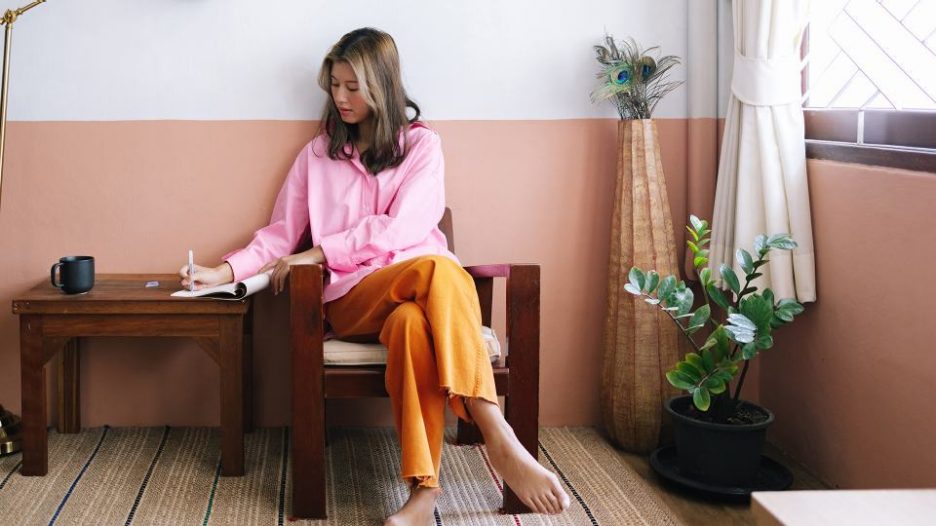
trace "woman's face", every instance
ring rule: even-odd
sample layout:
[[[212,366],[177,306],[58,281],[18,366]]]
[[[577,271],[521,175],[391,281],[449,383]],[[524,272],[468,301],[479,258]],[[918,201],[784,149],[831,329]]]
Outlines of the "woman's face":
[[[370,117],[371,110],[360,93],[357,77],[348,62],[340,61],[334,63],[331,68],[331,95],[342,120],[348,124],[358,124]]]

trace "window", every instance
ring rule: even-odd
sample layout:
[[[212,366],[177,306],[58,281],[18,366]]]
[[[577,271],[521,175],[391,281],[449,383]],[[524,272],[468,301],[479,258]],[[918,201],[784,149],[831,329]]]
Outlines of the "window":
[[[803,55],[807,60],[803,78],[807,149],[809,156],[936,172],[936,0],[823,0],[813,3],[808,30],[803,43]]]

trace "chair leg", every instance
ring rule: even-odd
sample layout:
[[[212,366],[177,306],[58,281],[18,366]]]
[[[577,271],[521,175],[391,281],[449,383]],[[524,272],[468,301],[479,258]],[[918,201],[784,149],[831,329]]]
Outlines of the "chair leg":
[[[507,299],[508,339],[513,347],[507,358],[510,390],[505,403],[505,417],[521,443],[534,458],[538,458],[539,367],[540,285],[540,268],[535,265],[512,265],[507,285]],[[504,498],[504,510],[508,513],[525,513],[530,511],[509,487],[505,487]]]
[[[326,494],[325,443],[323,342],[322,338],[321,267],[300,265],[290,275],[290,347],[292,367],[292,478],[293,482],[292,497],[293,515],[298,518],[326,519]]]
[[[507,397],[505,402],[506,408],[506,419],[512,428],[523,446],[534,458],[538,458],[538,408],[529,402],[536,402],[536,397],[525,396],[519,392]],[[505,484],[504,493],[504,512],[511,514],[527,513],[531,511],[517,496],[510,487]]]

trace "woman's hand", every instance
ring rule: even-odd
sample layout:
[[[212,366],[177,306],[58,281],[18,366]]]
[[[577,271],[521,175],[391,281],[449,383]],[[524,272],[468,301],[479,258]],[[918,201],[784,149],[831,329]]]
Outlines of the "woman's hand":
[[[285,282],[292,265],[303,264],[321,264],[325,263],[324,253],[320,247],[317,246],[304,252],[282,257],[276,260],[270,262],[260,269],[260,273],[268,271],[272,269],[273,271],[270,277],[271,281],[271,286],[275,295],[283,290],[285,286]]]
[[[211,287],[227,283],[232,282],[234,277],[233,271],[230,265],[226,261],[219,266],[212,268],[198,265],[194,265],[194,274],[195,290]],[[179,270],[180,282],[185,291],[189,289],[190,278],[188,275],[188,265],[185,265]]]

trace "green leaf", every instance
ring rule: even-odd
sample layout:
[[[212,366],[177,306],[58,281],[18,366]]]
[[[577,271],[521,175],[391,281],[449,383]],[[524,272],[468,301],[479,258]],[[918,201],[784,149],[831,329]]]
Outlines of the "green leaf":
[[[725,327],[720,325],[711,333],[709,340],[715,341],[711,348],[713,363],[720,364],[730,352],[731,340]],[[705,357],[703,354],[703,360]]]
[[[755,331],[757,328],[756,324],[748,318],[748,317],[741,313],[733,313],[728,315],[728,323],[734,326],[751,331]]]
[[[740,292],[741,288],[738,277],[732,269],[726,264],[722,264],[719,269],[721,275],[725,282],[734,293],[737,294]]]
[[[717,342],[714,338],[710,338],[711,344],[709,346],[707,341],[706,344],[707,346],[702,349],[701,355],[704,367],[706,371],[711,371],[715,369],[715,362],[712,351],[708,348],[717,344]]]
[[[773,337],[770,335],[759,335],[756,341],[754,342],[759,350],[764,350],[768,349],[772,347],[774,343]]]
[[[773,291],[769,288],[765,288],[763,292],[762,293],[763,298],[767,301],[772,305],[775,303]]]
[[[780,300],[778,304],[778,308],[791,313],[791,314],[796,315],[801,314],[805,310],[803,305],[799,303],[794,299],[790,298],[785,298]]]
[[[736,258],[741,268],[746,274],[751,274],[754,270],[754,264],[753,259],[750,253],[743,249],[738,249],[736,253]]]
[[[728,383],[733,379],[734,375],[728,370],[724,369],[720,369],[713,373],[713,377],[717,378],[723,382]]]
[[[648,294],[653,292],[657,287],[660,281],[660,276],[655,270],[651,270],[646,276],[645,290]]]
[[[702,306],[694,312],[690,320],[689,325],[691,327],[696,327],[700,328],[705,325],[708,320],[710,316],[710,306],[707,304]]]
[[[694,267],[697,268],[704,267],[709,261],[710,260],[706,257],[701,255],[698,255],[694,257],[693,262]]]
[[[640,296],[643,293],[638,288],[631,283],[626,283],[623,288],[628,292],[634,295]]]
[[[676,305],[678,315],[685,315],[691,311],[694,301],[694,295],[691,289],[687,288],[683,288],[673,293],[672,298],[675,307]]]
[[[735,341],[742,344],[746,344],[752,342],[754,338],[755,333],[742,328],[731,326],[733,327],[726,327],[726,330],[731,338]]]
[[[677,364],[677,371],[683,374],[694,384],[698,384],[701,380],[705,373],[696,369],[693,365],[689,363],[684,361]]]
[[[684,361],[691,364],[699,370],[702,374],[706,374],[712,370],[705,367],[705,361],[699,354],[691,352],[686,354]]]
[[[764,254],[767,247],[767,236],[763,234],[760,234],[755,237],[754,244],[754,251],[759,254]]]
[[[710,406],[710,395],[708,390],[704,388],[698,388],[693,394],[693,403],[699,410],[703,411],[707,411]]]
[[[775,322],[773,324],[775,327],[783,324],[792,322],[795,315],[802,313],[804,311],[804,307],[795,300],[790,298],[784,298],[778,303],[774,312],[774,318]]]
[[[636,267],[632,267],[629,272],[628,276],[630,283],[634,285],[638,290],[643,290],[645,282],[645,275],[640,269]]]
[[[684,374],[675,369],[666,373],[666,377],[670,384],[679,389],[684,390],[693,389],[696,385],[687,378],[686,378]]]
[[[657,291],[657,294],[659,298],[668,304],[669,298],[676,286],[676,280],[675,276],[671,275],[664,277],[661,281]]]
[[[736,342],[744,344],[752,342],[754,339],[757,326],[749,319],[744,315],[740,313],[731,313],[728,318],[729,326],[725,328],[731,338]]]
[[[789,235],[784,233],[785,234],[773,234],[767,241],[767,246],[774,249],[787,250],[792,250],[798,246],[796,242]]]
[[[713,376],[706,379],[702,386],[709,390],[714,394],[719,394],[725,391],[725,382]]]
[[[711,268],[705,267],[699,272],[699,276],[702,284],[707,289],[709,283],[711,283]]]
[[[694,215],[690,215],[690,223],[694,231],[699,232],[705,229],[708,224],[702,220]]]
[[[707,287],[707,291],[710,298],[718,305],[722,308],[726,310],[728,309],[730,305],[728,301],[725,297],[721,290],[716,287],[714,283],[710,283]]]
[[[770,322],[774,314],[774,308],[770,301],[769,301],[761,295],[752,295],[746,297],[740,302],[739,307],[740,313],[753,322],[756,328],[759,333],[769,333],[770,327]]]
[[[752,342],[745,344],[742,348],[742,358],[745,360],[749,360],[753,358],[758,354],[759,350],[757,344]]]
[[[688,232],[692,235],[694,241],[698,241],[699,239],[699,235],[691,227],[687,225],[686,228]]]
[[[691,241],[687,240],[687,245],[689,248],[693,253],[697,253],[699,251],[699,247],[694,243]]]

